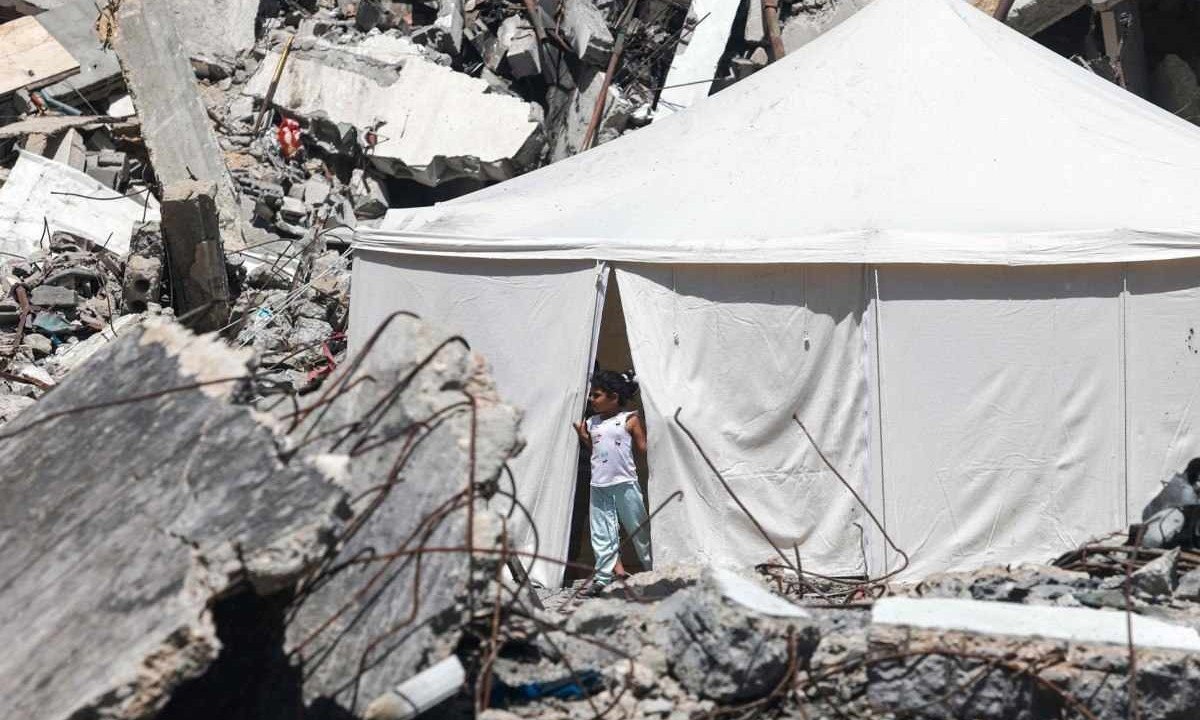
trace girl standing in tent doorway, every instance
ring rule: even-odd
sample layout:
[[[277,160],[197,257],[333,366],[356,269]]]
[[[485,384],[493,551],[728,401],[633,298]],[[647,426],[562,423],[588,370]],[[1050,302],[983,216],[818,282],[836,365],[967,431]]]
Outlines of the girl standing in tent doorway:
[[[600,369],[592,375],[589,399],[593,415],[575,425],[581,444],[590,451],[591,464],[590,511],[590,538],[595,557],[595,574],[591,591],[598,592],[612,582],[615,572],[619,572],[619,526],[626,530],[643,568],[651,569],[650,542],[646,508],[639,484],[634,452],[645,458],[647,433],[637,412],[623,409],[638,391],[633,372],[621,373]]]

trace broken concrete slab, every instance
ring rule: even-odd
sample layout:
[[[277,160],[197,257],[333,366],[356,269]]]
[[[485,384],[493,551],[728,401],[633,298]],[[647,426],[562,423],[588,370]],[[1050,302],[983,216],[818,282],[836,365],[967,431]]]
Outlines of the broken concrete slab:
[[[138,124],[135,119],[124,123],[120,117],[106,116],[38,116],[0,126],[0,141],[32,135],[53,136],[71,128],[90,129],[104,125],[111,127],[116,123],[116,129],[125,130],[136,128]]]
[[[61,230],[85,237],[119,255],[127,253],[134,228],[143,221],[157,221],[159,217],[158,202],[148,193],[126,198],[83,173],[49,159],[21,151],[9,179],[0,189],[0,251],[27,258],[47,238],[46,226],[53,232]]]
[[[789,641],[791,637],[798,662],[804,663],[816,648],[819,638],[818,630],[806,612],[776,597],[754,582],[725,571],[709,569],[697,586],[680,591],[664,601],[656,612],[664,624],[658,644],[664,651],[668,649],[667,663],[673,676],[687,689],[698,696],[725,703],[742,702],[765,696],[779,684],[789,669]]]
[[[718,64],[728,42],[734,19],[740,6],[740,0],[693,0],[689,7],[684,29],[678,44],[659,97],[654,118],[659,119],[690,106],[708,96],[711,88],[711,80],[716,74]]]
[[[54,38],[66,48],[79,64],[79,72],[46,88],[49,93],[69,104],[79,104],[81,110],[89,110],[83,100],[100,101],[121,86],[120,66],[115,52],[103,42],[97,30],[97,5],[89,0],[67,0],[37,17],[38,20]]]
[[[396,317],[358,368],[353,357],[321,390],[330,401],[321,414],[315,411],[293,435],[299,442],[315,437],[314,451],[349,452],[355,455],[342,481],[353,499],[351,525],[359,530],[340,541],[338,556],[328,563],[339,571],[317,576],[300,590],[302,601],[288,630],[289,649],[304,663],[306,699],[330,699],[347,711],[359,715],[368,703],[455,647],[462,610],[455,610],[456,598],[466,592],[470,562],[465,553],[402,554],[388,561],[353,564],[344,560],[427,547],[492,547],[499,526],[477,525],[468,537],[467,494],[472,482],[486,484],[499,477],[503,464],[518,450],[517,411],[501,402],[479,356],[410,316]],[[432,418],[441,418],[429,427],[420,424]],[[496,570],[484,568],[480,573],[486,578]],[[486,517],[477,507],[476,521]],[[487,562],[481,554],[474,563]]]
[[[464,16],[462,4],[462,0],[438,0],[437,7],[437,15],[434,25],[443,35],[444,39],[442,49],[447,52],[460,52],[464,33]]]
[[[226,250],[237,251],[244,247],[241,237],[241,208],[195,80],[191,65],[185,55],[178,52],[181,42],[170,7],[166,3],[141,0],[122,0],[115,16],[116,28],[112,42],[120,59],[125,79],[141,120],[141,132],[158,180],[164,185],[188,181],[197,181],[214,184],[218,190],[216,198]]]
[[[161,225],[173,290],[172,295],[177,315],[190,327],[200,332],[217,330],[225,326],[230,318],[230,296],[215,197],[216,190],[213,184],[199,181],[183,181],[164,185]]]
[[[540,107],[513,97],[489,93],[486,82],[410,54],[400,59],[398,71],[392,63],[376,63],[360,48],[316,42],[310,50],[292,49],[272,102],[281,109],[308,119],[320,115],[331,121],[354,125],[363,138],[367,129],[376,129],[378,142],[366,150],[371,163],[383,173],[432,185],[458,178],[503,180],[534,164],[542,146]],[[251,96],[264,99],[280,55],[274,51],[266,57],[244,91]]]
[[[604,15],[590,0],[566,0],[563,4],[563,16],[560,27],[578,58],[585,63],[602,68],[606,67],[611,54],[614,40]]]
[[[521,15],[514,15],[504,19],[497,31],[497,44],[505,50],[503,58],[507,61],[510,74],[517,79],[541,75],[542,65],[540,45],[533,26]]]
[[[0,505],[6,552],[0,558],[0,639],[0,717],[100,717],[125,720],[152,718],[183,683],[204,673],[221,650],[212,614],[214,601],[240,594],[270,595],[285,587],[324,554],[343,494],[322,470],[303,458],[283,458],[274,429],[235,399],[248,377],[249,352],[232,351],[218,340],[194,336],[174,324],[161,323],[134,330],[90,359],[89,371],[76,373],[0,430],[0,486],[9,501]],[[70,453],[57,449],[69,441]]]
[[[1015,0],[1005,21],[1007,25],[1017,31],[1030,36],[1040,32],[1086,5],[1088,0]],[[1000,0],[971,0],[971,4],[993,17]]]
[[[1198,654],[1200,643],[1195,630],[1124,612],[1071,608],[1049,608],[998,602],[883,598],[873,607],[867,654],[879,658],[868,663],[868,696],[874,709],[903,717],[1049,720],[1086,711],[1089,717],[1129,717],[1130,649],[1127,640],[1127,620],[1132,622],[1141,718],[1185,717],[1200,699]]]
[[[35,17],[23,17],[0,25],[0,96],[25,88],[31,90],[44,87],[78,72],[79,64],[63,46],[47,31]]]
[[[793,15],[784,22],[781,31],[781,38],[787,53],[793,52],[839,24],[870,3],[870,0],[827,0],[826,2],[814,5],[810,10]]]
[[[1128,640],[1125,614],[1087,608],[1052,607],[958,599],[884,598],[876,602],[872,610],[872,622],[876,625],[888,625],[992,635],[1009,635],[1017,637],[1038,638],[1093,644],[1126,644]],[[1200,653],[1200,636],[1195,629],[1187,628],[1152,618],[1135,615],[1131,619],[1134,642],[1138,646]]]
[[[260,4],[260,0],[210,0],[206,3],[193,0],[169,0],[165,3],[170,7],[177,28],[185,28],[186,32],[180,33],[183,49],[190,59],[219,65],[231,72],[238,56],[253,47],[255,43],[255,24]]]

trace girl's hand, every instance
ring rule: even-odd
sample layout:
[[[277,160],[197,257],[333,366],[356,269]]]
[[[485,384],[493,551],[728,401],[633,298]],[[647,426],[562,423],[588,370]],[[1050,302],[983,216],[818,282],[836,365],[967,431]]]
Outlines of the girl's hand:
[[[585,444],[590,444],[591,438],[585,426],[584,422],[580,421],[573,424],[573,426],[581,442]]]

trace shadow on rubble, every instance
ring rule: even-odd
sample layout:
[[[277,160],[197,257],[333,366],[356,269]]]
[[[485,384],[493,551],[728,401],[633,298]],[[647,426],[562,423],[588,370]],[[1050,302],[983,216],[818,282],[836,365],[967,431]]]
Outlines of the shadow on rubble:
[[[222,645],[218,658],[204,674],[182,685],[174,694],[159,716],[160,720],[208,720],[215,717],[230,720],[264,720],[275,718],[294,720],[305,716],[303,704],[300,669],[289,665],[284,649],[286,612],[291,599],[290,590],[263,597],[247,589],[219,600],[212,609],[217,635]],[[334,720],[337,716],[327,715],[328,720]]]

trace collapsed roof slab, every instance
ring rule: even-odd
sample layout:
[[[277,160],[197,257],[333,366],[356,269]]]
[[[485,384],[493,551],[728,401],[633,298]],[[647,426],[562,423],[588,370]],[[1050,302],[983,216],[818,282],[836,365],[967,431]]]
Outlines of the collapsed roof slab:
[[[82,105],[81,97],[90,100],[102,99],[121,86],[121,71],[116,54],[103,43],[96,29],[97,9],[91,0],[69,0],[37,16],[38,20],[55,39],[64,46],[79,63],[79,73],[47,87],[46,91],[56,98],[68,104],[78,106],[84,111],[95,110]]]
[[[143,221],[157,222],[159,218],[158,202],[146,192],[134,197],[126,198],[82,172],[44,157],[21,151],[18,160],[7,180],[0,188],[0,255],[26,257],[38,249],[43,239],[48,242],[47,226],[51,232],[61,230],[85,237],[120,255],[127,253],[133,229]]]
[[[533,164],[543,144],[540,107],[517,98],[488,92],[488,82],[446,68],[415,54],[401,57],[397,71],[395,52],[383,63],[357,49],[318,43],[308,50],[294,49],[288,58],[272,102],[277,107],[306,119],[322,116],[332,121],[356,126],[362,139],[367,129],[376,129],[378,142],[366,151],[378,169],[394,177],[409,178],[430,186],[454,179],[505,180]],[[265,97],[281,55],[274,51],[266,57],[244,92],[259,99]]]
[[[221,649],[212,603],[236,593],[271,595],[292,582],[325,554],[344,494],[315,463],[305,458],[283,459],[272,426],[236,400],[248,376],[249,352],[231,350],[212,337],[196,337],[175,324],[161,323],[131,330],[107,345],[50,393],[0,430],[0,527],[4,527],[5,551],[0,559],[0,640],[0,718],[100,717],[127,720],[153,718],[183,681],[199,676],[216,660]]]

